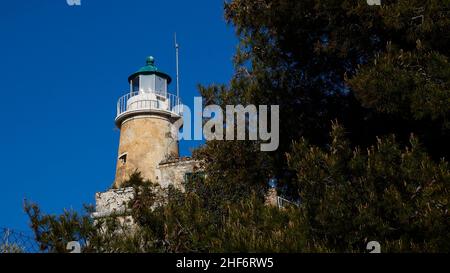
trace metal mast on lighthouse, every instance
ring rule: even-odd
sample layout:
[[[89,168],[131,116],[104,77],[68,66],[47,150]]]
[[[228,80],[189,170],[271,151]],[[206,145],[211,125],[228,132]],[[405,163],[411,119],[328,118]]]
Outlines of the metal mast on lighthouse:
[[[179,46],[177,42],[177,37],[175,32],[174,37],[175,42],[176,56],[176,89],[177,95],[178,101],[180,97],[179,92]]]

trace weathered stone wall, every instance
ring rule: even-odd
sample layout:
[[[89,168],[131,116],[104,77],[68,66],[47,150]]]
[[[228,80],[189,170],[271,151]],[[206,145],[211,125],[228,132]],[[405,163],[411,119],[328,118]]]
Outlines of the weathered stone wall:
[[[157,176],[156,180],[159,185],[163,188],[170,186],[168,185],[173,185],[176,189],[184,190],[183,184],[185,180],[185,174],[194,172],[198,171],[198,162],[194,160],[190,159],[178,159],[173,161],[162,162],[158,167],[156,171]]]
[[[118,189],[114,189],[104,192],[100,193],[96,193],[95,200],[96,198],[96,212],[92,215],[95,217],[103,217],[108,216],[112,214],[122,214],[127,212],[127,204],[134,198],[135,194],[134,188],[130,187],[126,188]]]
[[[198,171],[199,162],[188,158],[176,158],[171,160],[166,160],[159,164],[155,171],[155,182],[159,184],[163,189],[166,188],[170,185],[172,185],[178,189],[184,190],[185,173],[193,173]],[[135,190],[131,186],[126,188],[112,189],[101,193],[97,193],[95,197],[96,201],[96,210],[93,214],[94,218],[106,217],[112,214],[127,214],[127,204],[135,197]],[[160,200],[166,200],[161,191],[161,193]],[[125,220],[130,220],[128,216]],[[145,168],[141,171],[144,172]]]
[[[121,130],[115,181],[115,187],[120,188],[122,183],[136,170],[140,171],[144,178],[151,180],[153,182],[157,182],[155,172],[159,163],[169,155],[178,157],[179,153],[178,146],[178,137],[172,130],[172,124],[170,118],[154,114],[156,115],[142,115],[127,119],[121,125]],[[122,162],[119,157],[126,154],[126,163]]]

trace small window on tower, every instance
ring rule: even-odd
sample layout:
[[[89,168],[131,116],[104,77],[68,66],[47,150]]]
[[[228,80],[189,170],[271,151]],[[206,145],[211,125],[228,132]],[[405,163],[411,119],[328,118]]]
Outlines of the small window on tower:
[[[122,154],[119,158],[119,162],[123,165],[125,165],[127,160],[127,154]]]

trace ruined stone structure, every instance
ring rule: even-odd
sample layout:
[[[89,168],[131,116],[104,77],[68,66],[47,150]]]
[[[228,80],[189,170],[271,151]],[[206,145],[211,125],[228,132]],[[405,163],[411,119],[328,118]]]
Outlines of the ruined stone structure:
[[[184,185],[187,175],[196,173],[198,170],[198,163],[190,158],[175,158],[177,159],[172,159],[161,162],[156,169],[156,181],[162,188],[166,188],[172,185],[176,188],[184,191]],[[131,187],[127,187],[123,188],[111,189],[105,192],[97,193],[95,197],[96,203],[96,212],[92,215],[95,217],[104,217],[112,214],[121,215],[125,214],[129,211],[128,204],[135,196],[135,190]]]
[[[106,192],[102,193],[97,193],[95,197],[96,201],[96,212],[92,213],[94,217],[101,217],[108,216],[112,213],[119,214],[127,214],[127,206],[128,202],[134,198],[135,192],[133,188],[129,187],[128,188],[116,189],[112,189]]]
[[[190,158],[177,158],[173,159],[169,159],[161,162],[158,166],[156,173],[156,181],[163,189],[171,185],[181,190],[184,190],[183,182],[186,182],[187,175],[192,174],[198,172],[198,162]]]

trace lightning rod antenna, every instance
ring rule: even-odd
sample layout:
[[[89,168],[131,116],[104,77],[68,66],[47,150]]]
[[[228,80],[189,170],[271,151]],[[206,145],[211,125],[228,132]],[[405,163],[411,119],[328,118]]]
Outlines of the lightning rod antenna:
[[[179,94],[179,46],[177,42],[177,36],[175,32],[174,37],[175,42],[176,56],[176,84],[177,100],[179,100],[180,99]]]

